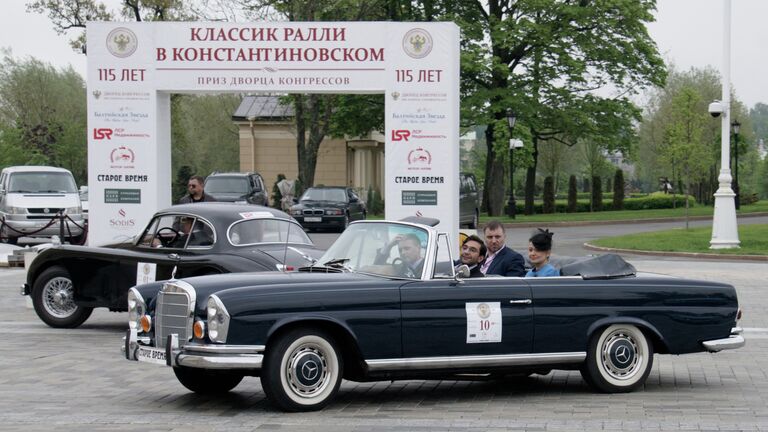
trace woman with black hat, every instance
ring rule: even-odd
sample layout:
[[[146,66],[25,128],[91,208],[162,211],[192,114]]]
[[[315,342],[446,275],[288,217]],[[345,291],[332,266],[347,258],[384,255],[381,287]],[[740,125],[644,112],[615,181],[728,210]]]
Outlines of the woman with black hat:
[[[530,271],[528,271],[525,277],[543,277],[560,276],[560,272],[552,266],[549,262],[552,246],[552,238],[553,234],[547,229],[545,230],[539,229],[529,240],[528,253],[529,259],[533,267]]]

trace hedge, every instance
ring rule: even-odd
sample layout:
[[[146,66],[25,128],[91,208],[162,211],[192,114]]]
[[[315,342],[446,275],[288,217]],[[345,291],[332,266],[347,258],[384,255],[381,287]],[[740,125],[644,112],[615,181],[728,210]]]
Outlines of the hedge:
[[[677,208],[684,207],[685,203],[684,197],[680,195],[665,194],[658,192],[645,197],[634,198],[625,198],[624,203],[623,210],[636,210],[659,209],[673,208],[673,200]],[[590,212],[590,204],[589,200],[577,200],[576,212]],[[555,213],[565,213],[568,205],[567,200],[556,200],[555,205]],[[540,202],[534,202],[534,213],[539,214],[543,214],[543,204]],[[602,207],[603,211],[613,211],[613,203],[610,201],[605,201]],[[689,206],[694,207],[696,203],[694,197],[689,195]],[[524,210],[524,204],[518,204],[517,211],[522,214]]]

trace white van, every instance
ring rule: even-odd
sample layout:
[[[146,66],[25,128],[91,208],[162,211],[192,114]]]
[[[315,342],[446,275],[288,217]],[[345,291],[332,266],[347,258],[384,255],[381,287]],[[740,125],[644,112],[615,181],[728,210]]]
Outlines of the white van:
[[[67,169],[45,166],[15,166],[4,168],[0,174],[0,216],[2,241],[13,244],[17,243],[19,237],[47,237],[60,234],[60,224],[58,215],[62,212],[69,218],[64,229],[64,234],[73,243],[80,243],[84,234],[84,220],[78,190],[72,173]]]

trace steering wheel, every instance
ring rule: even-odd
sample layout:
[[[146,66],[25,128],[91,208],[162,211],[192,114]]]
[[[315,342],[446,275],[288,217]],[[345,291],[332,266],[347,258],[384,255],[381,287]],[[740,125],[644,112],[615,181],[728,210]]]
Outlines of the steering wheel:
[[[168,247],[176,242],[180,238],[182,234],[177,230],[171,227],[163,227],[158,230],[155,234],[155,238],[159,240],[163,247]],[[170,231],[172,234],[172,236],[163,235],[163,231]]]
[[[394,270],[396,275],[402,276],[406,276],[408,272],[408,268],[404,262],[400,257],[396,257],[392,260],[391,264]]]

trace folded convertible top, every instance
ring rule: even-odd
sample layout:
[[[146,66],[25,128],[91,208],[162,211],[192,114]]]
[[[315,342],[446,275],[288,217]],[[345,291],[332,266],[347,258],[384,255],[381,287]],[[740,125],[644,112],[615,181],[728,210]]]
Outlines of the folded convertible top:
[[[560,270],[562,276],[581,276],[585,279],[608,279],[636,275],[636,269],[617,254],[605,254],[598,256],[585,258],[562,265]]]

